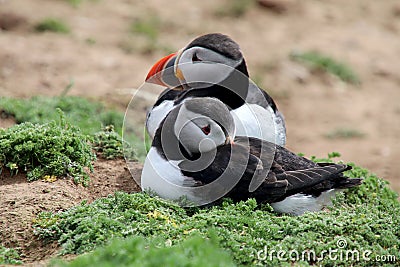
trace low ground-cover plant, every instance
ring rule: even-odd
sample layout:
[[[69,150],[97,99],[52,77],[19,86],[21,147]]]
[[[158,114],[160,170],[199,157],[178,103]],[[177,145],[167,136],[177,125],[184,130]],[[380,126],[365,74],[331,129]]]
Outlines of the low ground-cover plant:
[[[294,52],[289,55],[294,60],[301,62],[307,65],[312,68],[321,70],[331,74],[339,78],[345,82],[353,84],[359,84],[360,80],[356,73],[347,65],[330,57],[314,51],[310,51],[306,52]]]
[[[28,99],[21,99],[0,97],[0,110],[14,116],[17,123],[27,122],[38,123],[46,123],[54,120],[58,120],[59,116],[55,109],[59,108],[64,112],[66,120],[74,125],[78,126],[84,134],[93,134],[101,130],[102,127],[109,125],[113,125],[116,132],[121,134],[123,121],[123,113],[106,109],[101,103],[90,101],[82,97],[70,96],[49,97],[43,96],[36,96]]]
[[[82,133],[78,127],[73,126],[66,122],[60,109],[58,113],[59,120],[41,124],[35,124],[28,122],[16,125],[6,129],[0,129],[0,171],[4,168],[10,169],[11,174],[21,171],[27,172],[27,180],[31,181],[43,178],[46,176],[63,177],[72,177],[76,183],[88,184],[89,177],[84,168],[86,167],[92,171],[93,169],[92,162],[95,158],[89,142],[88,136]]]
[[[120,135],[114,131],[114,127],[112,126],[107,126],[103,128],[103,130],[94,134],[92,145],[93,148],[96,152],[101,154],[104,158],[109,159],[121,158],[124,157],[124,143]],[[127,148],[128,144],[125,144],[125,148]]]
[[[64,0],[68,3],[74,7],[77,8],[78,8],[82,3],[87,2],[89,1],[84,0]],[[99,1],[97,0],[91,0],[88,2],[94,3]]]
[[[34,28],[36,32],[44,32],[49,31],[47,32],[65,33],[63,34],[71,32],[69,27],[66,23],[61,20],[57,18],[46,18],[36,24]]]
[[[4,247],[0,245],[0,265],[5,264],[22,264],[22,262],[18,253],[15,249],[9,248]]]
[[[123,142],[121,137],[124,114],[114,110],[105,108],[101,103],[91,101],[81,97],[69,96],[48,97],[44,96],[36,96],[29,99],[21,99],[0,97],[0,110],[7,115],[13,116],[17,123],[30,122],[37,124],[43,124],[59,119],[59,115],[55,110],[61,109],[67,122],[80,128],[81,132],[93,137],[93,141],[92,146],[95,151],[102,154],[105,158],[110,159],[119,157],[123,157],[123,149],[126,156],[129,155],[130,159],[137,159],[136,151],[128,142]],[[139,140],[135,142],[140,144],[138,151],[145,151]],[[65,91],[67,92],[69,88],[68,86]]]
[[[254,6],[255,1],[253,0],[232,0],[230,1],[225,1],[225,3],[221,6],[216,9],[214,13],[217,17],[222,17],[220,16],[238,18],[243,16],[247,13],[250,8]]]
[[[176,267],[183,267],[187,266],[196,267],[213,266],[218,267],[235,266],[229,254],[218,247],[217,242],[211,242],[214,240],[206,240],[199,236],[195,236],[187,239],[177,245],[159,247],[156,242],[151,243],[142,237],[137,236],[125,239],[114,239],[108,246],[97,249],[92,253],[81,256],[71,262],[67,262],[55,261],[52,266],[88,267],[95,266],[99,267],[114,266],[134,266],[149,267],[153,266]]]
[[[326,138],[333,139],[343,139],[360,138],[365,137],[365,133],[362,132],[356,129],[348,128],[337,128],[328,133],[324,135]]]
[[[157,16],[153,15],[154,16],[148,16],[143,18],[139,18],[135,20],[131,23],[130,30],[131,33],[135,34],[139,34],[145,36],[150,40],[155,41],[157,40],[159,34],[161,23],[161,22]]]
[[[315,264],[327,266],[369,266],[377,264],[376,259],[380,256],[391,256],[389,263],[396,264],[395,259],[400,259],[400,206],[396,193],[389,189],[388,183],[363,169],[356,166],[347,174],[352,177],[365,177],[364,184],[338,196],[333,207],[318,213],[310,213],[297,217],[275,214],[269,205],[260,206],[252,199],[245,202],[233,203],[226,201],[215,207],[185,209],[163,200],[143,193],[130,194],[118,193],[89,204],[85,203],[62,213],[41,213],[35,222],[35,233],[45,239],[57,240],[62,247],[62,253],[81,253],[92,250],[99,246],[106,245],[114,237],[131,238],[135,236],[143,236],[148,242],[156,243],[157,247],[177,246],[195,234],[207,239],[216,238],[220,247],[230,253],[235,263],[239,265],[260,265],[275,266],[279,264],[290,266],[294,263],[306,266]],[[359,257],[349,258],[347,251],[359,253]],[[120,240],[104,248],[105,251],[112,250]],[[304,253],[310,253],[310,258],[304,258]],[[121,251],[114,250],[115,255],[121,255]],[[150,253],[144,249],[139,247],[142,253]],[[94,261],[98,256],[87,256]],[[278,257],[278,250],[285,255]],[[361,257],[366,254],[370,260]],[[111,258],[102,260],[112,262]],[[330,250],[334,255],[327,255]]]

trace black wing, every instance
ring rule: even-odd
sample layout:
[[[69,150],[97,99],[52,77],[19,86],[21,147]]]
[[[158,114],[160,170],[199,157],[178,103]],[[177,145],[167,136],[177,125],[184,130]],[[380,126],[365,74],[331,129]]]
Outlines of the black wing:
[[[298,193],[311,194],[316,196],[324,191],[335,188],[346,188],[355,186],[361,183],[362,179],[349,179],[341,173],[352,168],[344,164],[317,164],[303,157],[298,156],[286,149],[272,143],[253,138],[241,137],[237,137],[234,145],[225,145],[218,148],[216,156],[214,160],[208,167],[203,170],[194,172],[186,171],[181,171],[184,175],[192,178],[201,184],[206,184],[216,180],[225,172],[229,164],[232,175],[241,175],[240,180],[235,186],[226,196],[238,201],[253,198],[260,202],[266,202],[271,203],[281,201],[287,197]],[[253,179],[258,179],[261,177],[263,179],[260,186],[253,192],[249,191],[250,184]]]
[[[264,154],[270,153],[272,145],[275,148],[274,159],[270,168],[266,180],[251,196],[260,201],[274,202],[282,200],[288,196],[298,193],[309,194],[314,196],[318,196],[323,192],[332,189],[339,189],[352,187],[361,184],[362,179],[351,179],[343,175],[344,171],[351,169],[351,166],[342,164],[326,163],[316,163],[303,157],[301,157],[280,146],[255,138],[241,137],[237,137],[235,141],[242,144],[250,143],[250,150],[253,156],[265,158]],[[286,183],[285,191],[283,193],[281,187],[282,183]],[[279,191],[275,190],[278,184]]]

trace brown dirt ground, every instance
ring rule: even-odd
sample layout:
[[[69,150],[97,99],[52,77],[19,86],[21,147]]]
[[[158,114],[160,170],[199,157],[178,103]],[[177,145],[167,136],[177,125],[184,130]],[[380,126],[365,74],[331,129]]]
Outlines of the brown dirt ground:
[[[234,38],[240,45],[248,63],[251,76],[263,85],[274,98],[285,115],[288,129],[288,148],[294,151],[321,157],[332,151],[340,151],[344,161],[352,161],[371,170],[391,182],[394,189],[400,191],[400,165],[398,161],[400,154],[400,60],[400,5],[398,0],[375,1],[371,0],[336,0],[318,1],[282,0],[280,6],[269,8],[254,6],[241,18],[220,17],[215,12],[225,8],[229,0],[173,1],[147,0],[83,1],[77,8],[65,1],[43,0],[30,1],[16,0],[0,0],[0,96],[25,97],[36,95],[59,95],[72,78],[75,83],[69,94],[97,99],[124,111],[133,93],[142,83],[151,65],[169,50],[177,51],[197,35],[209,32],[223,32]],[[26,183],[21,175],[11,178],[3,174],[0,181],[1,236],[3,244],[22,247],[28,261],[38,260],[47,254],[52,254],[55,248],[44,246],[33,237],[29,227],[34,216],[41,210],[62,210],[78,203],[85,198],[91,200],[118,190],[132,191],[136,189],[123,161],[98,161],[92,187],[82,188],[64,180],[53,183],[38,182]],[[303,66],[290,60],[288,56],[292,51],[304,51],[315,50],[348,63],[358,74],[362,82],[359,86],[346,84],[326,74],[311,71]],[[159,32],[155,42],[162,48],[149,53],[144,50],[150,43],[141,35],[128,33],[132,21],[154,17],[159,19]],[[71,28],[71,34],[35,33],[32,27],[45,17],[57,17],[65,21]],[[160,89],[150,89],[134,106],[144,118],[144,108],[151,106]],[[330,139],[325,136],[338,129],[348,129],[362,132],[364,137],[345,139]],[[7,127],[13,124],[12,118],[0,118],[0,127]]]
[[[130,193],[140,191],[126,166],[125,160],[121,159],[113,160],[107,160],[99,158],[94,164],[94,171],[90,176],[91,182],[88,187],[74,184],[70,179],[60,179],[52,183],[43,181],[27,182],[26,175],[22,173],[12,176],[8,171],[4,171],[0,176],[0,239],[3,245],[7,247],[20,248],[21,255],[27,266],[32,266],[45,265],[48,259],[56,255],[59,249],[56,242],[50,243],[45,243],[33,234],[32,224],[38,213],[45,211],[50,211],[54,212],[63,211],[78,204],[84,200],[92,201],[98,198],[107,196],[117,191],[122,191]],[[139,176],[141,172],[141,163],[133,163],[133,175]]]

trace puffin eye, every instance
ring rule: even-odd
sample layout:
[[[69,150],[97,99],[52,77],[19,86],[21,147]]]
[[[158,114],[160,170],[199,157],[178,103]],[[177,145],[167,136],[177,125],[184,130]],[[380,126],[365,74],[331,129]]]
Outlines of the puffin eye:
[[[199,62],[203,60],[199,59],[196,53],[195,52],[192,57],[192,62]]]
[[[201,129],[205,135],[209,135],[210,131],[211,131],[210,126],[211,125],[208,125],[201,128]]]

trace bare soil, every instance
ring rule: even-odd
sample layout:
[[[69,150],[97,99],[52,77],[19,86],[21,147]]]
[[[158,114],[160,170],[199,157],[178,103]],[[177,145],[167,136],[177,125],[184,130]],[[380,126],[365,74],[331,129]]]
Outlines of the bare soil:
[[[28,263],[44,260],[56,255],[59,248],[56,242],[50,243],[45,243],[33,234],[32,224],[38,213],[45,211],[49,211],[56,212],[63,211],[82,202],[86,199],[89,203],[98,198],[107,196],[117,191],[122,191],[130,193],[140,191],[140,189],[134,181],[126,166],[125,160],[121,159],[113,160],[107,160],[99,158],[94,164],[94,171],[90,176],[91,182],[88,187],[77,185],[70,179],[60,179],[52,183],[44,181],[27,182],[26,176],[23,172],[13,176],[12,177],[8,171],[4,171],[0,176],[0,239],[3,245],[7,247],[20,248],[24,262]],[[134,163],[134,170],[133,175],[139,176],[141,172],[141,163]]]
[[[23,97],[38,95],[59,95],[72,79],[75,83],[69,93],[98,100],[124,111],[136,88],[141,86],[151,65],[170,50],[175,52],[198,35],[210,32],[220,32],[228,34],[240,44],[248,64],[251,77],[262,85],[275,99],[281,111],[285,114],[288,133],[288,149],[324,158],[328,152],[339,151],[344,161],[351,161],[367,168],[390,181],[393,189],[400,191],[400,165],[397,161],[400,157],[400,5],[398,0],[375,1],[371,0],[284,1],[260,0],[240,18],[222,17],[218,11],[227,8],[229,0],[173,1],[147,0],[83,1],[76,8],[65,1],[43,0],[32,1],[14,0],[0,0],[0,96]],[[36,213],[45,210],[64,210],[86,199],[90,201],[118,190],[130,192],[139,190],[126,168],[123,160],[98,160],[92,176],[92,184],[87,188],[75,185],[70,181],[61,179],[52,184],[41,181],[27,183],[23,174],[11,177],[5,172],[0,177],[0,236],[2,245],[21,248],[26,262],[34,262],[53,255],[57,249],[55,244],[45,245],[35,238],[30,227]],[[360,77],[361,85],[349,85],[327,74],[313,71],[289,59],[290,52],[315,50],[347,63]],[[37,22],[48,17],[60,18],[71,27],[71,34],[37,33],[32,29]],[[150,41],[141,35],[129,33],[132,21],[157,17],[159,32],[155,39]],[[160,90],[153,88],[135,106],[138,116],[144,118],[145,108],[151,106]],[[339,138],[325,137],[337,130],[349,130],[362,133],[363,137]],[[12,118],[0,113],[0,127],[8,127],[14,123]],[[156,42],[158,48],[150,52],[145,48]]]

